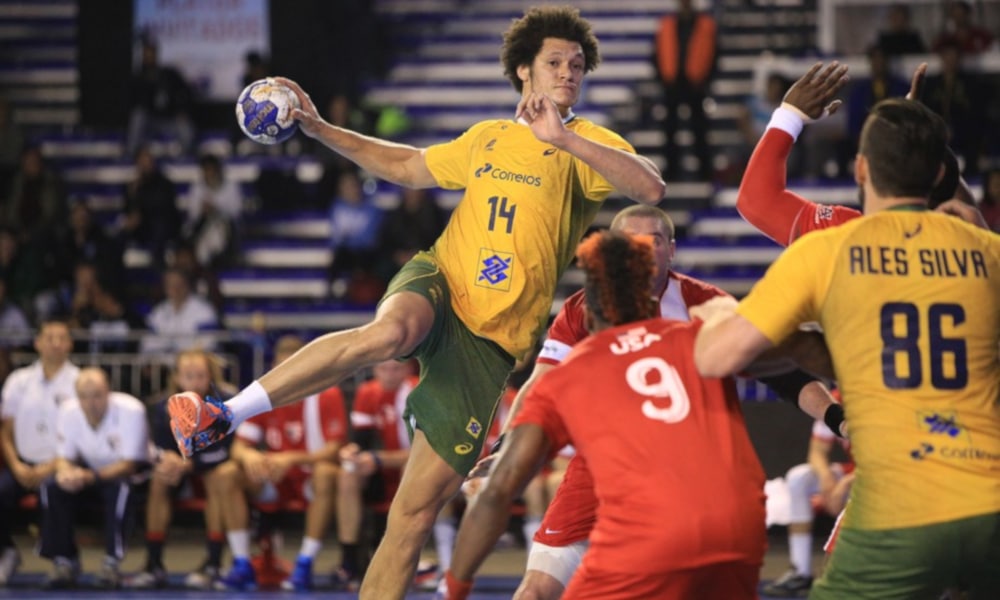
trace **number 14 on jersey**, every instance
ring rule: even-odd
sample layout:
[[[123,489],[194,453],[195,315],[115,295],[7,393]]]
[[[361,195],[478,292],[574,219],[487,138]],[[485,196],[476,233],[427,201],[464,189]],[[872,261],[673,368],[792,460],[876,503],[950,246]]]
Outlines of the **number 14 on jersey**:
[[[502,219],[506,221],[505,229],[507,234],[511,234],[512,232],[516,210],[516,204],[511,202],[508,206],[508,197],[493,196],[487,199],[490,206],[490,214],[488,228],[489,231],[495,231],[497,226],[497,220]]]

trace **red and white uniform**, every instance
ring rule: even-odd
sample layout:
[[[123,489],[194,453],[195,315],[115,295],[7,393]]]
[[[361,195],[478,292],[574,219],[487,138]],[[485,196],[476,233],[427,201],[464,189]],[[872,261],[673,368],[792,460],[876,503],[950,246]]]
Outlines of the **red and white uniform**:
[[[845,206],[817,204],[786,189],[786,163],[795,140],[791,134],[776,126],[769,126],[755,148],[747,167],[738,192],[737,208],[744,219],[780,245],[787,246],[800,236],[812,231],[836,226],[861,216],[861,211]]]
[[[733,379],[702,379],[693,361],[693,343],[701,324],[653,319],[599,332],[580,342],[560,366],[532,387],[512,426],[532,424],[542,427],[555,449],[572,442],[592,473],[597,505],[597,517],[582,567],[568,587],[563,598],[668,598],[679,592],[672,579],[686,580],[685,571],[731,565],[743,580],[732,584],[755,595],[756,575],[766,547],[764,473],[748,436]],[[631,590],[617,590],[622,577],[642,583]],[[588,410],[578,410],[584,397]]]
[[[347,419],[343,395],[339,387],[332,387],[317,395],[309,396],[301,402],[279,407],[251,418],[238,426],[236,435],[249,444],[268,452],[302,451],[315,452],[332,442],[347,443]],[[308,500],[304,485],[311,476],[311,469],[306,466],[295,466],[290,469],[277,487],[281,499],[285,501],[294,499]]]
[[[394,390],[387,390],[377,380],[373,379],[365,382],[358,387],[351,413],[351,425],[356,430],[375,429],[380,440],[382,450],[401,450],[410,448],[410,441],[402,415],[405,409],[407,397],[416,384],[417,379],[409,376],[400,387]],[[386,499],[392,499],[399,484],[401,473],[399,469],[382,468],[381,474],[386,486]]]
[[[597,500],[593,490],[593,482],[584,459],[577,455],[570,462],[562,482],[550,504],[533,539],[547,546],[565,546],[587,539],[594,524],[597,506]],[[584,320],[585,293],[581,290],[568,297],[552,324],[537,360],[546,364],[559,365],[575,345],[589,335]],[[683,321],[689,321],[688,307],[698,305],[714,297],[728,295],[724,291],[712,285],[682,274],[670,271],[669,280],[660,300],[660,317]],[[590,394],[581,397],[589,400]]]

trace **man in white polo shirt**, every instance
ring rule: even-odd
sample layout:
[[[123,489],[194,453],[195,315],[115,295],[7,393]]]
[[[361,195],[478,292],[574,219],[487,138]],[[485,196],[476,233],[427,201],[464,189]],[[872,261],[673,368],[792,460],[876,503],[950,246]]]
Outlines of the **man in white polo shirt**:
[[[53,560],[55,568],[48,587],[59,588],[74,586],[80,570],[78,549],[74,539],[76,509],[87,494],[98,498],[104,510],[105,554],[103,567],[97,577],[97,585],[104,587],[117,587],[121,580],[118,566],[125,553],[125,527],[132,487],[130,476],[148,460],[148,435],[145,408],[141,401],[127,394],[110,391],[106,374],[99,368],[90,367],[81,370],[76,385],[77,398],[66,402],[60,409],[58,420],[58,456],[55,475],[41,486],[42,520],[40,555]]]
[[[15,370],[7,379],[0,394],[0,449],[6,468],[0,470],[0,511],[4,516],[0,520],[0,586],[5,586],[20,563],[20,557],[12,538],[12,516],[22,496],[37,490],[40,484],[54,473],[56,461],[56,428],[59,405],[75,396],[75,384],[79,369],[67,360],[73,344],[66,322],[51,320],[42,324],[34,341],[34,346],[39,355],[38,360],[28,366]]]

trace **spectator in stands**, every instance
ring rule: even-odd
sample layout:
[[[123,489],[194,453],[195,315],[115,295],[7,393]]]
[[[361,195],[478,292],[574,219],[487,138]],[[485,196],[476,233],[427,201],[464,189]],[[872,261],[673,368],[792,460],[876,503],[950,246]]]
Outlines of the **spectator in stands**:
[[[694,151],[699,163],[698,174],[702,180],[710,179],[713,170],[711,155],[708,144],[708,123],[704,108],[716,62],[716,22],[710,14],[695,12],[692,0],[680,0],[677,13],[664,16],[660,21],[656,35],[656,65],[668,113],[664,122],[665,144],[664,148],[667,161],[666,178],[675,180],[681,173],[681,154],[677,136],[680,126],[679,108],[683,103],[689,110],[688,125],[694,137]]]
[[[927,77],[923,100],[928,107],[943,117],[949,128],[951,148],[964,160],[963,174],[967,177],[978,173],[984,130],[993,130],[992,126],[984,121],[991,94],[987,87],[976,74],[967,72],[963,66],[963,56],[961,46],[953,40],[936,46],[940,57],[941,73]]]
[[[0,396],[0,415],[2,422],[0,433],[0,449],[7,469],[0,471],[0,525],[0,586],[6,586],[20,562],[20,556],[12,539],[13,516],[19,501],[24,495],[36,491],[43,482],[55,473],[56,461],[58,411],[61,405],[76,395],[75,384],[80,370],[68,360],[73,343],[67,323],[56,321],[42,323],[33,345],[39,356],[38,360],[28,366],[13,371],[5,381]]]
[[[409,455],[409,440],[402,417],[407,396],[416,383],[410,363],[391,360],[377,364],[373,369],[374,377],[360,386],[357,390],[351,412],[351,441],[339,451],[341,467],[337,489],[337,526],[338,540],[342,548],[342,563],[334,577],[334,585],[349,590],[356,590],[368,561],[367,549],[361,546],[364,509],[366,504],[389,503],[392,499],[400,481],[402,469]]]
[[[983,178],[982,197],[979,207],[984,217],[989,228],[995,232],[1000,233],[1000,168],[993,168],[986,172]]]
[[[876,45],[868,49],[867,55],[869,66],[869,76],[852,80],[846,103],[848,122],[848,135],[850,139],[852,154],[856,151],[862,127],[872,107],[882,100],[893,97],[903,97],[909,89],[909,83],[892,72],[889,58],[881,47]]]
[[[172,514],[173,503],[185,489],[203,488],[205,501],[204,512],[207,556],[202,565],[185,579],[186,588],[211,589],[219,577],[226,530],[247,531],[250,512],[241,486],[239,465],[230,458],[231,437],[189,460],[183,460],[173,439],[166,410],[166,398],[183,390],[190,390],[205,395],[221,393],[225,397],[231,396],[235,388],[223,380],[219,361],[214,355],[199,349],[181,351],[176,358],[171,387],[168,394],[148,405],[150,436],[154,448],[153,467],[146,503],[146,532],[145,536],[147,556],[144,570],[126,581],[126,587],[141,589],[161,587],[167,583],[167,572],[163,560],[163,553]]]
[[[31,327],[23,311],[15,304],[9,301],[6,292],[7,287],[6,280],[0,277],[0,348],[7,349],[20,346],[31,340]]]
[[[762,592],[769,596],[788,597],[805,596],[812,585],[812,533],[814,516],[813,497],[818,493],[823,511],[835,516],[839,514],[846,504],[854,476],[852,462],[831,462],[831,454],[836,442],[849,452],[849,443],[845,438],[839,437],[822,421],[816,421],[813,426],[808,453],[808,461],[789,470],[785,477],[789,498],[788,544],[791,567],[779,578],[763,587]]]
[[[898,2],[889,6],[887,10],[887,26],[880,31],[875,45],[890,59],[900,55],[913,54],[921,54],[926,52],[926,46],[920,33],[912,26],[910,6]]]
[[[128,349],[128,334],[134,328],[141,328],[141,320],[136,317],[118,295],[107,289],[101,281],[96,264],[86,261],[76,263],[71,300],[68,307],[70,325],[74,328],[86,330],[89,335],[87,350],[92,352],[122,350]]]
[[[379,261],[382,280],[387,284],[389,280],[401,267],[421,250],[431,246],[443,230],[448,218],[444,211],[440,208],[434,196],[426,189],[403,188],[400,195],[400,204],[385,215],[380,235]]]
[[[281,584],[283,589],[305,591],[313,588],[313,561],[320,550],[327,527],[336,507],[338,474],[337,455],[346,440],[348,428],[343,394],[337,386],[310,397],[303,401],[252,418],[239,426],[233,446],[233,456],[241,465],[246,475],[249,495],[267,512],[264,505],[272,512],[291,501],[306,502],[305,532],[293,571],[288,579]],[[250,562],[237,558],[235,547],[233,567],[221,583],[228,589],[246,589],[254,584],[255,575]],[[302,339],[292,335],[285,335],[275,342],[274,365],[280,364],[305,345]]]
[[[947,6],[947,13],[945,19],[945,26],[935,39],[932,45],[932,50],[939,52],[947,46],[957,46],[963,55],[977,55],[991,49],[994,44],[994,36],[989,30],[975,22],[972,4],[966,0],[952,0]]]
[[[190,274],[175,268],[168,268],[163,275],[163,286],[165,297],[162,301],[155,305],[146,319],[147,326],[152,330],[152,334],[143,337],[141,341],[141,351],[145,353],[174,353],[187,348],[198,347],[209,350],[216,344],[213,336],[201,332],[217,329],[219,325],[217,314],[208,301],[201,296],[193,292]]]
[[[124,292],[125,272],[123,260],[123,248],[119,239],[110,237],[99,224],[95,223],[90,209],[84,200],[71,203],[69,214],[69,226],[59,240],[58,265],[61,272],[60,279],[69,282],[73,280],[73,266],[83,260],[95,266],[100,284],[105,288],[113,291],[117,294]]]
[[[165,251],[179,238],[182,220],[182,216],[177,204],[177,195],[176,186],[163,173],[159,167],[148,146],[143,146],[135,154],[135,177],[127,185],[125,191],[125,212],[120,226],[125,239],[141,245],[150,249],[153,267],[162,267],[165,263]]]
[[[130,90],[131,97],[126,150],[132,156],[140,146],[161,136],[178,143],[183,154],[191,154],[195,138],[195,128],[191,115],[193,100],[193,91],[177,69],[159,64],[158,46],[151,40],[145,39],[141,47],[141,62],[131,81]]]
[[[372,197],[366,193],[359,175],[355,170],[349,170],[342,174],[338,182],[338,194],[333,200],[330,210],[330,246],[333,254],[328,273],[334,296],[341,297],[351,294],[351,285],[360,285],[362,281],[371,277],[371,270],[376,261],[383,212],[375,205]],[[379,290],[374,296],[373,301],[381,294]]]
[[[54,562],[54,570],[47,586],[53,588],[73,587],[80,572],[79,553],[74,537],[77,508],[90,496],[99,500],[104,519],[105,555],[96,582],[99,587],[116,588],[122,583],[118,565],[124,558],[133,486],[132,477],[148,460],[148,432],[144,406],[137,398],[124,393],[111,391],[106,373],[96,366],[81,369],[76,382],[76,396],[60,407],[58,417],[58,438],[55,477],[44,482],[42,493],[42,522],[39,555]]]
[[[257,50],[250,50],[244,56],[244,73],[242,78],[243,86],[245,87],[256,81],[267,77],[270,73],[270,65],[268,60]]]
[[[27,146],[20,155],[19,169],[14,174],[4,208],[2,218],[5,225],[14,229],[22,242],[30,244],[51,244],[53,237],[66,222],[67,212],[67,204],[63,182],[56,172],[48,167],[38,146]]]
[[[0,197],[8,191],[11,180],[17,168],[20,156],[25,144],[25,136],[21,127],[14,121],[10,103],[6,97],[0,96]]]
[[[181,230],[183,239],[192,244],[199,262],[211,266],[231,264],[238,256],[238,230],[243,211],[244,198],[237,182],[226,178],[221,160],[217,156],[206,154],[199,158],[200,176],[192,185],[186,199],[186,218]]]
[[[224,298],[221,291],[218,275],[213,268],[205,266],[197,258],[194,247],[190,243],[181,241],[173,251],[170,266],[187,273],[193,283],[193,289],[195,293],[207,299],[214,308],[217,314],[222,314],[224,307]]]
[[[738,166],[740,176],[751,154],[753,149],[763,134],[770,119],[772,112],[780,105],[785,94],[790,86],[789,80],[779,73],[773,72],[767,76],[763,95],[755,94],[750,95],[740,109],[738,120],[738,125],[742,138],[742,142],[732,163]],[[802,160],[801,151],[794,151],[789,160],[789,177],[796,177],[800,175],[802,166]]]
[[[21,243],[13,229],[2,227],[0,231],[0,277],[7,282],[7,298],[30,317],[35,314],[34,302],[37,295],[42,291],[44,283],[43,263],[36,248]]]

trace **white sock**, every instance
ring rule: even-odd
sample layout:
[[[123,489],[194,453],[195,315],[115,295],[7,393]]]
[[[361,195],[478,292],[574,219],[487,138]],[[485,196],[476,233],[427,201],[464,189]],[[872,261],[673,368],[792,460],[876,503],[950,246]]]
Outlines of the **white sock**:
[[[789,533],[789,539],[790,561],[800,575],[807,576],[811,576],[811,551],[812,537],[811,533]]]
[[[317,539],[309,537],[304,537],[300,549],[299,556],[310,558],[314,558],[318,553],[322,546],[322,542]]]
[[[256,415],[272,410],[272,405],[269,396],[259,382],[255,380],[249,386],[225,403],[233,412],[233,421],[230,429],[230,433],[234,431],[240,423]]]
[[[230,549],[234,559],[249,559],[250,551],[250,531],[246,529],[241,530],[232,530],[227,532],[227,538]]]
[[[522,529],[525,538],[526,550],[530,551],[534,536],[541,524],[541,518],[537,517],[526,517],[523,524]]]
[[[439,572],[446,572],[450,567],[450,563],[454,547],[454,542],[456,535],[456,525],[453,519],[448,518],[439,520],[434,523],[433,529],[436,551],[438,556]]]

